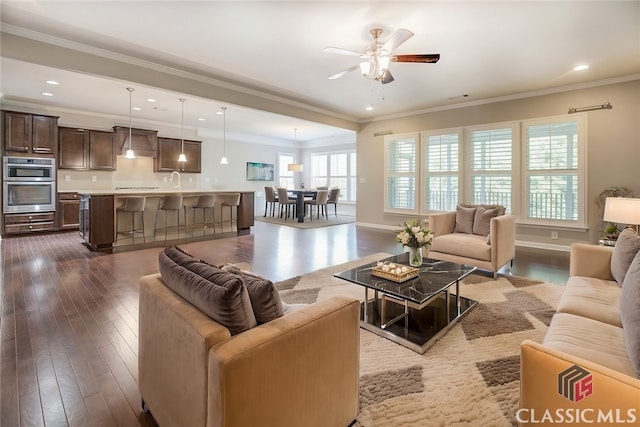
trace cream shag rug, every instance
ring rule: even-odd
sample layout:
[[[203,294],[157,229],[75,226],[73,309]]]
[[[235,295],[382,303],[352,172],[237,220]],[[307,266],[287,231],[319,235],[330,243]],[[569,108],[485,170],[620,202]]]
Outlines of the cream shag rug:
[[[461,286],[461,294],[480,302],[473,310],[422,355],[363,329],[360,330],[360,411],[355,426],[454,426],[458,425],[487,426],[505,426],[516,425],[515,414],[518,406],[519,390],[519,345],[525,338],[541,342],[564,286],[544,283],[513,276],[501,276],[496,280],[477,273],[466,277]],[[310,303],[322,300],[336,294],[349,294],[364,300],[364,288],[334,277],[334,273],[387,257],[382,253],[282,281],[276,284],[284,301],[288,303]]]

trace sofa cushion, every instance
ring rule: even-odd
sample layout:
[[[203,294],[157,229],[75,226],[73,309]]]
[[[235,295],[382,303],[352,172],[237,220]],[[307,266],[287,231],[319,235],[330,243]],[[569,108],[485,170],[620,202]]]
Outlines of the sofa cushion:
[[[257,326],[247,289],[240,277],[234,274],[228,273],[205,263],[183,259],[187,263],[187,267],[182,266],[170,259],[165,250],[159,254],[159,269],[163,282],[171,289],[194,306],[217,322],[229,329],[230,334],[234,335]]]
[[[621,232],[615,245],[611,260],[611,272],[612,276],[621,287],[622,285],[627,271],[636,254],[640,251],[640,237],[630,227]]]
[[[456,220],[455,222],[454,233],[460,233],[473,234],[473,224],[475,215],[476,207],[465,207],[458,205],[456,209]]]
[[[624,329],[591,319],[566,313],[556,313],[553,317],[542,343],[551,348],[604,366],[627,375],[636,376],[626,349],[623,334]]]
[[[640,251],[635,257],[630,266],[626,274],[621,293],[620,308],[620,313],[622,322],[625,344],[632,364],[637,376],[640,377]]]
[[[476,209],[473,222],[473,234],[484,236],[488,236],[490,231],[490,225],[491,219],[498,216],[499,212],[499,208],[493,208],[489,209],[481,206]],[[488,240],[487,243],[491,243]]]
[[[199,259],[191,255],[183,250],[177,246],[173,246],[163,249],[166,256],[177,264],[183,267],[187,267],[188,264],[195,262],[204,262]]]
[[[430,251],[438,252],[487,261],[491,261],[491,246],[487,245],[485,237],[471,234],[457,233],[453,233],[435,237],[432,242]]]
[[[567,313],[589,318],[620,327],[622,327],[620,316],[620,297],[622,289],[614,281],[580,276],[571,276],[567,281],[564,291],[557,308],[557,312]]]
[[[284,315],[283,307],[279,293],[276,289],[272,281],[268,280],[250,271],[244,270],[233,264],[227,264],[221,270],[238,275],[243,279],[244,283],[247,288],[254,314],[256,319],[259,324],[268,322]]]

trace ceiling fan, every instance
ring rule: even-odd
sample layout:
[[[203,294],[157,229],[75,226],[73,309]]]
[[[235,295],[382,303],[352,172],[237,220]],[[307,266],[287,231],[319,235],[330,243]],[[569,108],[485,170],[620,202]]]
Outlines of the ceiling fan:
[[[365,60],[359,64],[352,66],[329,77],[329,79],[336,79],[341,77],[356,69],[360,69],[362,75],[370,79],[376,80],[385,84],[395,81],[389,70],[389,62],[431,63],[436,63],[440,58],[440,54],[416,54],[392,55],[392,51],[413,36],[414,33],[405,29],[399,29],[384,43],[380,42],[379,38],[384,31],[381,29],[376,28],[369,31],[374,41],[366,47],[363,52],[358,52],[346,49],[334,47],[327,47],[323,49],[326,52],[352,56],[357,56]]]

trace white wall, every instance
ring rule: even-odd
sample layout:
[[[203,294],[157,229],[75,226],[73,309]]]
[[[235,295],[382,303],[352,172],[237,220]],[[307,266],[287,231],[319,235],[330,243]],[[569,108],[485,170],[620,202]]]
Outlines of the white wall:
[[[516,240],[543,247],[566,246],[575,241],[596,242],[601,235],[602,217],[595,204],[597,197],[605,188],[617,186],[627,187],[640,197],[639,151],[638,122],[640,118],[640,80],[616,83],[557,93],[441,111],[430,112],[403,117],[377,121],[364,125],[357,137],[358,184],[357,223],[383,226],[396,226],[405,220],[403,216],[383,213],[384,163],[384,136],[373,136],[378,132],[391,131],[395,134],[440,129],[567,114],[568,108],[599,105],[609,101],[613,106],[613,110],[596,110],[588,113],[588,230],[584,232],[559,229],[559,240],[552,240],[549,229],[518,226]]]

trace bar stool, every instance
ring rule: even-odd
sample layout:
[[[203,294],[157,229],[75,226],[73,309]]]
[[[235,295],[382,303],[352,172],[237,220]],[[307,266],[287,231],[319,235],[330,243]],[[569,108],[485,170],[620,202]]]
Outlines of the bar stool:
[[[180,233],[180,211],[182,210],[183,200],[183,195],[167,195],[162,198],[159,204],[156,214],[154,228],[154,239],[157,231],[157,226],[156,228],[158,214],[162,211],[164,212],[164,220],[165,242],[167,238],[167,231],[169,227],[167,225],[167,221],[169,212],[172,211],[177,213],[177,224],[175,227],[178,231],[178,238]]]
[[[214,195],[200,195],[197,199],[195,204],[191,207],[193,211],[193,219],[192,230],[195,230],[196,226],[203,225],[203,235],[207,229],[206,214],[206,210],[210,208],[212,212],[212,217],[213,231],[215,234],[215,210],[214,208],[216,199]],[[203,218],[202,223],[196,223],[196,209],[202,209],[203,213]],[[186,219],[186,212],[187,206],[185,206],[185,221]]]
[[[120,207],[116,208],[116,242],[119,234],[130,234],[132,239],[135,240],[135,233],[142,232],[143,242],[146,242],[145,237],[144,216],[144,212],[146,201],[146,196],[130,196],[125,198],[124,197],[124,202]],[[132,225],[131,230],[124,232],[119,232],[119,218],[121,213],[131,213]],[[135,220],[136,213],[140,213],[141,217],[142,229],[136,229]]]
[[[217,195],[219,201],[221,206],[221,225],[223,233],[224,231],[224,218],[223,211],[225,207],[230,207],[230,219],[229,219],[231,231],[233,231],[233,207],[236,207],[236,229],[237,227],[237,209],[240,203],[240,193],[232,193],[228,194],[223,194]]]

